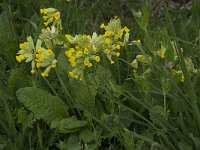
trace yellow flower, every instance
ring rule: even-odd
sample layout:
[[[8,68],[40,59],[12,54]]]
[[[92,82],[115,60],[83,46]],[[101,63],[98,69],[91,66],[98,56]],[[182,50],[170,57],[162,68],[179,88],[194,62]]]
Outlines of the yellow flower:
[[[44,59],[44,55],[43,54],[39,54],[38,62],[39,61],[45,60]]]
[[[100,28],[105,28],[105,26],[103,22],[100,26]]]
[[[43,20],[45,21],[50,17],[47,16],[43,16]]]
[[[52,64],[51,67],[54,68],[56,67],[56,64]]]
[[[49,23],[48,22],[44,22],[44,25],[47,26],[48,26]]]
[[[65,37],[69,40],[73,39],[71,38],[73,37],[69,34],[66,34]]]
[[[69,61],[72,62],[74,62],[76,58],[74,56],[70,56],[72,57],[69,57]]]
[[[40,9],[40,13],[43,14],[47,14],[48,13],[48,9]]]
[[[90,62],[88,62],[90,61],[86,59],[85,61],[84,59],[84,65],[87,66],[88,66]]]
[[[181,82],[184,82],[185,80],[185,78],[183,74],[181,77]]]
[[[49,24],[50,23],[54,21],[53,17],[50,17],[48,20]]]
[[[92,67],[92,63],[89,63],[88,66],[89,68]]]
[[[80,57],[84,54],[83,53],[82,51],[77,51],[76,55]]]
[[[34,74],[35,72],[34,68],[33,70],[32,68],[31,73]]]
[[[89,35],[86,36],[88,37],[86,38],[91,39],[91,36]]]
[[[84,54],[88,54],[89,51],[86,47],[84,50]]]
[[[106,42],[104,43],[110,45],[112,42],[108,37],[104,42]]]
[[[39,63],[37,63],[36,66],[36,68],[40,68],[41,64]]]
[[[19,49],[22,49],[26,47],[25,44],[26,43],[20,43],[19,47],[21,48]]]
[[[117,40],[118,40],[120,36],[117,34],[115,34],[114,39]]]
[[[139,61],[143,61],[147,58],[143,55],[137,55],[136,57]]]
[[[120,44],[119,42],[120,46],[124,46],[125,45],[124,42],[120,42]]]
[[[78,79],[78,75],[74,75],[74,78],[77,79]]]
[[[48,73],[44,72],[40,74],[42,75],[40,76],[44,77],[48,77]]]
[[[110,31],[106,31],[104,35],[107,36],[113,35],[112,34],[112,32]]]
[[[123,33],[119,30],[117,33],[120,37]]]
[[[119,57],[120,55],[119,51],[118,53],[117,51],[116,56]]]
[[[54,53],[53,52],[51,49],[47,49],[49,50],[46,50],[46,54],[49,56],[50,56]]]
[[[38,48],[37,51],[37,53],[41,53],[42,52],[42,48]]]
[[[116,49],[120,49],[120,45],[116,45],[115,47]]]
[[[18,55],[20,56],[16,56],[16,60],[19,62],[20,62],[26,58],[22,55]]]
[[[138,63],[137,59],[134,59],[131,64],[131,66],[135,68],[136,70],[138,67]]]
[[[56,20],[59,20],[60,18],[60,12],[55,12],[57,13],[53,13],[55,14],[53,15]]]
[[[130,32],[130,28],[129,30],[125,25],[124,30],[126,33]]]
[[[139,39],[135,42],[139,45],[141,45],[141,40]]]
[[[66,48],[67,46],[66,42],[63,46]]]
[[[109,54],[110,52],[109,48],[108,50],[107,48],[104,52],[104,53]]]
[[[72,53],[69,51],[65,51],[65,54],[68,58],[72,56]]]
[[[161,51],[160,56],[162,59],[165,57],[165,51]]]
[[[74,78],[75,75],[74,72],[70,71],[72,72],[69,72],[69,76],[73,78]]]
[[[71,53],[75,52],[75,49],[74,48],[70,48],[69,50]]]
[[[71,61],[71,66],[74,67],[75,67],[77,63],[74,61],[72,63]]]
[[[112,59],[110,62],[110,64],[114,64],[115,63]]]
[[[96,56],[95,59],[96,62],[99,62],[100,61],[100,57],[98,56]]]
[[[88,44],[87,48],[91,48],[93,46],[90,44]]]

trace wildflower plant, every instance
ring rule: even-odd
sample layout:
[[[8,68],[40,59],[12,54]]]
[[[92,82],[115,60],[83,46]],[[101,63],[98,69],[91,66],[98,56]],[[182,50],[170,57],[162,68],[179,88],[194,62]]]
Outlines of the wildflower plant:
[[[187,32],[190,22],[179,29],[182,22],[178,23],[177,28],[172,29],[176,15],[170,20],[171,10],[160,27],[155,28],[154,24],[148,26],[149,21],[154,22],[148,17],[153,17],[148,10],[144,9],[137,13],[133,12],[139,26],[133,26],[135,34],[131,35],[129,27],[121,24],[120,18],[114,17],[108,22],[100,23],[92,18],[92,12],[102,2],[97,2],[86,14],[80,15],[79,6],[81,11],[87,7],[85,1],[80,3],[74,3],[66,9],[62,9],[64,1],[54,3],[68,14],[63,16],[56,8],[44,8],[40,10],[41,18],[41,23],[37,29],[42,29],[39,33],[29,36],[19,44],[16,60],[27,65],[19,67],[12,67],[13,61],[4,63],[4,57],[13,56],[14,49],[6,52],[11,53],[0,58],[1,74],[6,74],[0,78],[2,82],[0,91],[5,112],[2,108],[3,114],[8,114],[5,121],[4,127],[8,123],[12,125],[6,130],[2,146],[16,149],[27,149],[31,147],[37,149],[104,149],[111,147],[115,149],[183,149],[184,145],[188,149],[198,148],[200,119],[199,114],[199,94],[198,90],[200,78],[199,73],[199,37],[198,32]],[[89,29],[90,21],[84,22],[87,17],[98,23],[99,29],[95,32],[81,34],[73,32]],[[8,139],[7,135],[14,138],[19,142],[27,142],[27,144],[14,143]],[[9,106],[12,99],[21,102],[10,109]],[[65,27],[61,20],[61,16],[68,20]],[[69,21],[69,18],[77,16],[81,17]],[[5,21],[5,27],[0,25],[0,30],[5,28],[8,23]],[[24,27],[25,31],[30,28],[28,23]],[[31,20],[35,20],[39,16],[35,15]],[[22,10],[22,17],[29,18],[24,14]],[[31,23],[34,28],[38,25]],[[183,37],[178,36],[182,31]],[[122,11],[124,18],[128,19]],[[6,86],[4,78],[8,81]],[[107,12],[103,11],[102,17]],[[129,21],[134,21],[131,16]],[[22,70],[26,68],[28,73]]]
[[[44,25],[47,27],[50,26],[55,26],[58,30],[62,30],[62,26],[60,17],[60,13],[57,9],[53,8],[43,8],[45,9],[40,9],[40,13],[43,14]]]
[[[20,43],[19,47],[20,49],[18,53],[17,54],[16,59],[18,62],[22,62],[24,59],[26,63],[31,62],[31,68],[32,66],[31,73],[35,73],[35,48],[34,43],[32,37],[28,36],[30,37],[27,37],[27,42],[21,43]],[[39,44],[39,41],[38,42]]]
[[[59,45],[62,44],[62,40],[61,42],[57,37],[61,30],[62,29],[60,17],[60,12],[53,8],[49,8],[45,9],[41,9],[39,13],[44,14],[43,18],[45,22],[44,23],[45,27],[46,26],[52,25],[51,26],[44,29],[42,29],[41,34],[40,34],[36,44],[35,45],[31,36],[27,37],[27,42],[22,43],[19,45],[20,49],[16,57],[17,61],[20,62],[25,59],[25,62],[31,62],[32,70],[31,68],[31,73],[34,74],[37,68],[37,70],[40,68],[46,68],[40,70],[44,71],[40,74],[44,77],[48,77],[48,75],[51,69],[56,67],[57,60],[55,59],[55,55],[52,49],[55,45]]]
[[[90,69],[96,64],[100,64],[102,57],[106,57],[110,62],[110,64],[114,64],[116,58],[120,56],[120,49],[125,46],[129,39],[129,34],[130,30],[126,26],[122,28],[120,18],[116,17],[109,22],[106,26],[103,22],[99,27],[105,30],[104,34],[98,34],[94,32],[92,35],[83,35],[79,34],[74,36],[69,34],[65,34],[66,40],[63,41],[58,38],[58,35],[61,34],[62,26],[60,18],[60,12],[53,8],[45,8],[40,10],[40,12],[43,16],[44,24],[45,28],[40,31],[42,32],[39,36],[39,38],[35,49],[32,38],[28,40],[32,43],[31,52],[29,49],[30,54],[23,55],[22,51],[18,51],[20,55],[16,56],[16,59],[20,62],[25,59],[30,55],[32,56],[26,62],[32,61],[32,73],[35,73],[35,69],[44,68],[46,69],[40,74],[44,77],[48,77],[48,74],[51,69],[56,67],[57,60],[55,58],[55,54],[52,49],[57,45],[63,46],[66,50],[65,49],[65,54],[72,68],[69,72],[69,76],[76,79],[83,80],[85,71]],[[23,45],[20,46],[23,47]]]

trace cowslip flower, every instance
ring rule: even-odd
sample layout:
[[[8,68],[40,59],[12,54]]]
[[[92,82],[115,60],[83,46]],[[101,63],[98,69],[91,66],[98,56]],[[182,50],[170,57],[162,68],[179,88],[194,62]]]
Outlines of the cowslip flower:
[[[55,68],[57,63],[57,60],[55,59],[55,55],[53,51],[50,49],[46,49],[41,47],[38,47],[37,51],[36,49],[36,68],[45,68],[45,70],[40,74],[44,77],[48,77],[49,71],[50,73],[51,68]]]
[[[35,48],[33,40],[31,36],[30,36],[28,37],[27,38],[27,42],[21,43],[19,46],[20,49],[17,54],[16,59],[19,62],[21,62],[25,60],[26,63],[31,62],[31,64],[32,68],[31,73],[35,73],[35,61],[34,59],[35,55],[34,50],[35,52]],[[38,40],[37,43],[38,46],[40,44],[40,40]]]
[[[47,8],[43,9],[40,9],[40,13],[44,15],[43,17],[44,23],[44,24],[47,28],[49,25],[54,26],[60,31],[61,29],[62,31],[62,25],[60,17],[60,13],[57,9],[53,8]]]
[[[101,29],[102,27],[105,31],[106,32],[102,35],[105,37],[103,51],[106,55],[110,62],[110,64],[114,64],[116,62],[112,59],[120,56],[120,52],[118,51],[122,48],[121,47],[125,46],[125,44],[129,39],[129,35],[130,29],[127,29],[129,28],[125,26],[123,29],[121,26],[121,22],[119,18],[118,17],[114,17],[116,18],[110,20],[110,22],[106,25],[102,23],[100,27]]]

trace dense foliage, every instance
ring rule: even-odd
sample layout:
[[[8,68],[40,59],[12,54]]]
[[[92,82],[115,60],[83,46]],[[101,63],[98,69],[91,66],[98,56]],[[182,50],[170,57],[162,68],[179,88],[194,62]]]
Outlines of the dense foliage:
[[[71,150],[87,149],[91,150],[102,149],[123,150],[164,149],[185,150],[200,149],[200,108],[199,103],[200,69],[200,26],[199,22],[200,8],[200,3],[196,2],[189,8],[185,1],[181,3],[180,9],[174,9],[169,1],[156,2],[156,8],[154,2],[133,0],[115,1],[98,0],[94,1],[88,0],[73,0],[69,1],[63,0],[52,1],[48,0],[41,1],[37,0],[4,0],[0,5],[0,112],[0,150],[15,150],[19,149],[42,150],[52,149]]]

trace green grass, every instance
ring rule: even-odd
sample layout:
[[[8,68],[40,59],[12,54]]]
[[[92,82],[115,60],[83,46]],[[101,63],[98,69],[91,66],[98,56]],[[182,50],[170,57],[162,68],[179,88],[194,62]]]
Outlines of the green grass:
[[[0,149],[11,150],[25,149],[36,150],[58,149],[65,150],[80,150],[80,142],[88,149],[133,150],[160,149],[185,150],[200,149],[200,119],[199,94],[200,77],[199,73],[200,37],[199,23],[200,3],[196,2],[190,10],[185,9],[180,11],[174,10],[168,5],[167,1],[162,1],[155,9],[152,3],[144,1],[139,3],[135,0],[114,1],[98,0],[94,1],[90,0],[72,0],[68,2],[64,0],[53,1],[49,0],[42,1],[38,0],[4,0],[0,5],[0,121]],[[68,77],[69,64],[63,52],[64,46],[54,47],[58,64],[55,70],[52,70],[47,78],[40,77],[41,69],[34,76],[30,72],[30,63],[19,63],[14,59],[19,49],[18,45],[26,40],[27,36],[32,36],[35,43],[43,27],[42,17],[39,13],[40,8],[52,7],[58,9],[61,13],[63,29],[63,34],[91,34],[95,32],[103,34],[103,30],[98,28],[103,23],[107,24],[113,16],[119,16],[123,26],[130,28],[130,38],[128,44],[120,50],[121,54],[115,64],[111,65],[106,59],[102,59],[101,65],[96,65],[86,73],[84,81],[79,81]],[[138,55],[143,55],[148,60],[140,62],[138,58],[138,68],[131,67],[131,63]],[[133,41],[142,39],[142,44],[137,44]],[[161,58],[161,52],[165,48],[164,58]],[[181,72],[173,75],[173,70],[177,70]],[[159,12],[159,7],[164,9]]]

